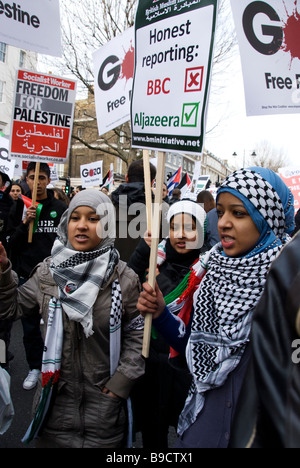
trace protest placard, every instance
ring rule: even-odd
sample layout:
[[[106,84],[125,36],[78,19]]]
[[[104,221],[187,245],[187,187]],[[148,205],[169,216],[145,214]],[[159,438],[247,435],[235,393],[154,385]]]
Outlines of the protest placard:
[[[61,38],[60,19],[59,0],[18,0],[18,2],[6,1],[0,1],[0,41],[14,46],[23,49],[34,51],[43,54],[61,57]]]
[[[131,118],[133,147],[157,149],[161,151],[183,151],[187,153],[202,153],[212,62],[213,48],[217,9],[217,0],[194,1],[190,0],[183,2],[179,0],[155,1],[147,0],[139,4],[136,17],[135,36],[135,71],[133,87]]]
[[[32,161],[63,163],[67,162],[70,144],[76,93],[76,81],[25,70],[18,70],[16,79],[14,103],[12,121],[10,155],[14,158],[20,158]]]
[[[95,102],[99,135],[102,135],[126,122],[130,120],[130,105],[134,68],[134,28],[132,27],[103,46],[93,54],[94,66],[94,74],[95,80],[94,84],[95,94]]]
[[[88,187],[97,186],[101,185],[103,180],[103,161],[96,161],[91,163],[83,165],[80,166],[80,170],[82,186],[86,188]]]
[[[292,1],[272,0],[261,2],[249,0],[231,0],[231,4],[240,51],[243,75],[246,106],[246,112],[248,116],[277,114],[300,113],[300,51],[299,47],[300,27],[300,15],[297,9],[296,2]]]
[[[288,166],[277,169],[280,176],[285,183],[290,189],[294,197],[294,207],[296,212],[299,210],[300,206],[300,165],[298,166]]]
[[[151,248],[149,266],[148,282],[154,288],[156,272],[158,243],[161,220],[162,187],[164,180],[166,150],[181,151],[188,153],[201,153],[203,146],[207,105],[209,92],[217,9],[217,0],[185,0],[171,0],[165,1],[142,0],[138,5],[135,24],[135,70],[132,94],[131,111],[132,147],[144,149],[144,167],[148,160],[146,150],[151,149],[158,150],[155,198],[151,227]],[[146,314],[142,355],[147,358],[149,354],[149,349],[152,319],[150,314]],[[153,212],[148,206],[147,213]],[[148,172],[144,169],[146,178]]]

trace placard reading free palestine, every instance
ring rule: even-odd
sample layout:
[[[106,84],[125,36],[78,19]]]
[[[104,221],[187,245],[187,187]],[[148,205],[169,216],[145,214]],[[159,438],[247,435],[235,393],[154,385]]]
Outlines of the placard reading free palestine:
[[[176,0],[163,1],[141,0],[138,6],[135,25],[136,31],[135,70],[131,111],[132,135],[132,146],[139,148],[150,148],[163,151],[170,150],[183,151],[187,153],[202,153],[212,63],[213,45],[217,7],[217,0],[188,0],[184,1]]]

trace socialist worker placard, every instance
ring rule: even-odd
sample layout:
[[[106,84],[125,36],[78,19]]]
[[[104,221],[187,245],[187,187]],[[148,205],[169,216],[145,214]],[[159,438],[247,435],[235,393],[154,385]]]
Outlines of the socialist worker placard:
[[[55,76],[19,69],[17,73],[15,88],[15,95],[11,131],[11,141],[10,154],[12,158],[21,158],[30,161],[39,161],[59,163],[66,163],[70,146],[76,93],[76,81]]]

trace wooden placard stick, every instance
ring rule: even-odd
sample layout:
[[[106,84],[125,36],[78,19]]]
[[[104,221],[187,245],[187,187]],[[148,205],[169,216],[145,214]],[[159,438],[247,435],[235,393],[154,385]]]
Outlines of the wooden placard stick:
[[[6,345],[4,340],[0,339],[0,364],[5,364],[6,362]]]
[[[37,162],[36,165],[35,169],[34,182],[32,197],[32,205],[34,205],[35,207],[36,201],[37,187],[39,179],[40,166],[40,162]],[[35,221],[33,219],[30,223],[29,227],[28,242],[28,243],[32,243],[33,230],[34,224]]]
[[[151,234],[152,216],[152,203],[151,176],[150,167],[149,154],[149,150],[143,150],[143,163],[144,173],[145,195],[146,203],[147,225],[147,229]]]
[[[161,214],[162,194],[165,171],[165,164],[166,154],[163,152],[158,152],[158,158],[156,179],[155,200],[152,222],[151,241],[151,245],[149,267],[148,282],[153,289],[155,288],[157,261],[157,254],[159,241],[161,221]],[[152,314],[146,314],[145,319],[144,333],[142,354],[145,358],[149,358],[149,352],[151,335],[152,319]]]

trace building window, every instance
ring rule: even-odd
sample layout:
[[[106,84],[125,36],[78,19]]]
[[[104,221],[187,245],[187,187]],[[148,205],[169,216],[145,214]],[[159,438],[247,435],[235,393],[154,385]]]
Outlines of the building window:
[[[19,67],[23,68],[22,67],[24,66],[25,62],[26,53],[25,52],[21,50],[20,52],[19,63]]]
[[[0,103],[4,102],[4,87],[5,83],[2,81],[0,81]]]
[[[6,56],[6,44],[2,42],[0,42],[0,62],[5,62]]]

